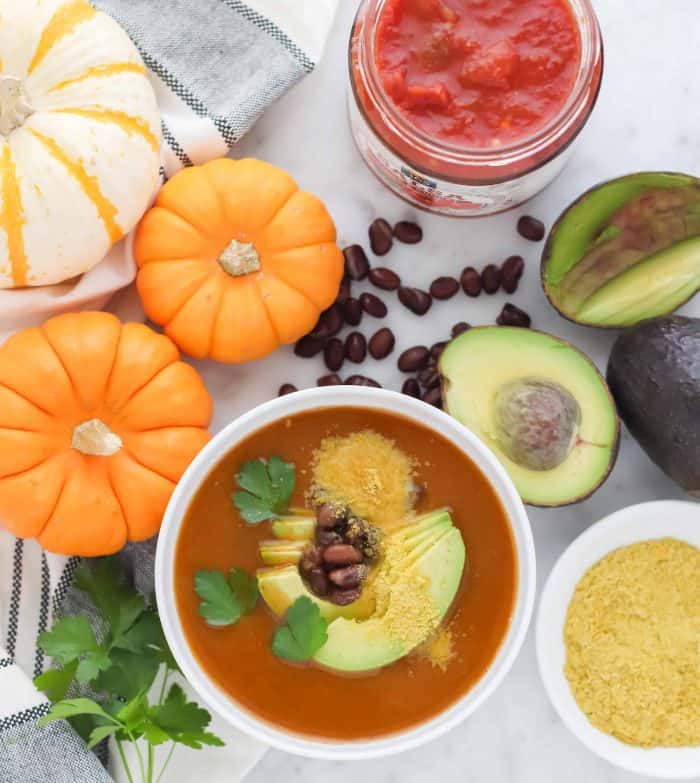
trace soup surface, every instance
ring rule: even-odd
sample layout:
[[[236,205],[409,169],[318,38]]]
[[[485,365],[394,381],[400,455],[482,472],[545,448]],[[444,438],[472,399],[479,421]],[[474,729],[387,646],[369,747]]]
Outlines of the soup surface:
[[[431,718],[457,700],[477,682],[495,656],[509,626],[516,589],[517,566],[511,530],[500,501],[477,466],[446,439],[405,418],[380,411],[348,407],[332,407],[294,415],[259,430],[240,443],[213,469],[195,496],[182,525],[175,558],[175,584],[177,607],[188,643],[207,674],[242,707],[267,722],[304,735],[333,739],[369,739],[402,730]],[[344,436],[368,430],[386,437],[415,462],[415,482],[425,487],[414,511],[418,514],[447,506],[466,546],[467,562],[456,598],[442,626],[449,628],[452,656],[445,667],[416,652],[371,673],[345,675],[308,664],[292,664],[273,655],[269,643],[280,623],[260,600],[253,612],[234,625],[222,628],[209,627],[199,613],[200,600],[193,587],[198,570],[242,568],[252,575],[261,567],[259,543],[271,538],[270,521],[253,526],[245,523],[231,500],[239,470],[244,462],[277,455],[296,466],[296,482],[291,506],[303,507],[307,500],[315,451],[328,436]]]

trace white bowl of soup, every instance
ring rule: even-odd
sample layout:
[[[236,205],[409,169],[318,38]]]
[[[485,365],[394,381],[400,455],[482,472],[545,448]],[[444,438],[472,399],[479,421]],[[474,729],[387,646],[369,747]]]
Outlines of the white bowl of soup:
[[[503,680],[521,648],[532,613],[535,590],[535,556],[530,524],[516,489],[496,458],[478,438],[442,411],[399,393],[360,387],[310,389],[273,400],[236,419],[211,440],[186,471],[170,501],[161,530],[156,559],[156,596],[165,634],[183,673],[208,707],[246,734],[289,753],[334,760],[364,759],[396,753],[421,745],[449,731],[478,709]]]

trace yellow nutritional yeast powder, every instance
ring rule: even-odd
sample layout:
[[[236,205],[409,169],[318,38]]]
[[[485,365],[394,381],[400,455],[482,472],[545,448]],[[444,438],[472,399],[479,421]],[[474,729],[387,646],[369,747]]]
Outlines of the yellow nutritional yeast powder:
[[[667,538],[638,543],[615,550],[587,571],[577,586],[568,609],[564,631],[566,654],[565,674],[578,704],[594,726],[628,744],[644,747],[675,747],[700,745],[700,549],[675,539]]]
[[[404,518],[410,510],[410,495],[415,465],[413,461],[390,440],[370,429],[345,436],[326,437],[314,454],[313,463],[312,500],[314,504],[333,502],[345,504],[357,515],[381,527],[388,525]]]

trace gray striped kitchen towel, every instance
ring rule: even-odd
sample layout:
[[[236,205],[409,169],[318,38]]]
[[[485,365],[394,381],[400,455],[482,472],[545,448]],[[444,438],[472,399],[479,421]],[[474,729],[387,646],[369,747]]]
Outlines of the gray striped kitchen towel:
[[[163,171],[165,176],[183,166],[224,155],[271,103],[316,65],[335,14],[337,0],[93,0],[94,4],[118,20],[134,40],[150,72],[162,113]],[[112,780],[94,754],[87,752],[81,741],[63,721],[38,730],[35,721],[49,710],[47,700],[32,686],[31,679],[51,664],[36,647],[37,636],[65,611],[71,611],[71,579],[78,561],[44,553],[34,541],[19,541],[1,529],[0,519],[0,783],[88,783]],[[56,311],[102,306],[113,292],[133,280],[134,269],[126,241],[121,243],[92,271],[66,287],[55,286],[49,295],[38,290],[30,303],[0,296],[0,339],[2,334],[33,322],[39,322]],[[195,753],[184,750],[170,766],[167,781],[178,783],[198,779],[206,768],[208,783],[235,783],[266,749],[223,725],[215,718],[212,729],[226,740],[226,748]],[[152,589],[153,542],[128,548],[123,559],[141,589]],[[209,754],[204,765],[200,753]]]

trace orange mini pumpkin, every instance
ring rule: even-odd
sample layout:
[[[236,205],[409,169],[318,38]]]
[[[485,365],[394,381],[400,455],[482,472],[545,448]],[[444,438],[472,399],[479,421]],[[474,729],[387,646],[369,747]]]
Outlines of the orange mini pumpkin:
[[[0,522],[17,537],[36,537],[46,550],[63,554],[94,556],[116,552],[128,541],[144,540],[156,534],[171,493],[188,464],[210,437],[206,429],[211,417],[212,401],[195,369],[182,362],[172,341],[137,322],[123,325],[113,314],[93,312],[56,316],[39,328],[28,328],[10,337],[0,351]]]
[[[198,358],[210,357],[223,362],[235,363],[262,358],[284,343],[294,342],[313,328],[321,312],[335,300],[343,272],[343,258],[336,244],[336,229],[326,209],[316,197],[300,190],[292,178],[280,169],[255,159],[221,159],[180,171],[161,189],[154,206],[143,218],[135,235],[134,254],[140,269],[136,283],[146,312],[185,353]]]

